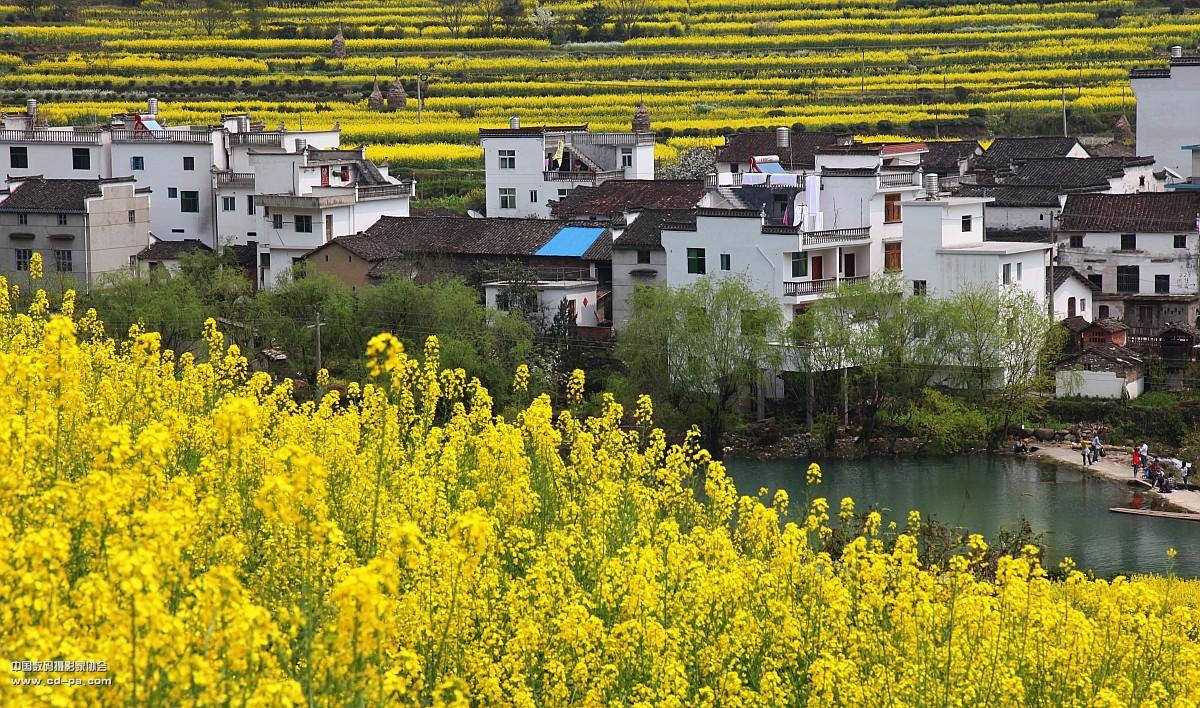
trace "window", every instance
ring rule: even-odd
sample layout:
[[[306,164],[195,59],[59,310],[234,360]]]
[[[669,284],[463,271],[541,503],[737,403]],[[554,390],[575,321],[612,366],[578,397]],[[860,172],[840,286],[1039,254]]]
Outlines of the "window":
[[[807,252],[793,252],[791,259],[791,276],[794,278],[808,277],[808,256]]]
[[[64,226],[68,225],[68,215],[64,214],[57,214],[57,224],[60,226]]]
[[[145,169],[144,164],[144,156],[130,156],[130,169],[133,171],[142,171]]]
[[[294,217],[295,232],[300,233],[312,233],[313,229],[312,224],[312,215],[299,215],[299,214]]]
[[[1012,281],[1012,267],[1010,263],[1005,263],[1002,267],[1002,284],[1010,284]]]
[[[136,223],[136,210],[128,210],[128,223]]]
[[[1102,319],[1109,318],[1110,314],[1109,306],[1105,305],[1098,306],[1098,318]]]
[[[888,242],[883,244],[884,266],[885,271],[898,271],[902,269],[902,246],[901,242]]]
[[[1121,234],[1120,239],[1120,250],[1136,250],[1137,247],[1136,242],[1136,234]]]
[[[725,271],[731,271],[731,254],[720,254],[719,258],[720,260],[720,270]]]
[[[632,148],[621,148],[621,168],[631,168],[633,165],[633,152]]]
[[[174,199],[178,197],[178,189],[175,187],[168,187],[168,198]]]
[[[28,214],[24,213],[18,213],[18,225],[28,225]]]
[[[33,249],[15,249],[16,270],[21,271],[28,271]]]
[[[56,272],[65,273],[73,272],[73,262],[72,251],[68,249],[54,251]]]
[[[231,196],[222,197],[222,210],[226,212],[231,212],[236,210],[236,198]]]
[[[961,231],[964,233],[968,233],[972,231],[972,215],[963,215],[961,218]]]
[[[1145,187],[1146,185],[1146,178],[1144,175],[1140,175],[1142,176],[1139,176],[1139,187]]]
[[[1082,297],[1079,301],[1080,312],[1087,312],[1087,299]]]
[[[499,188],[499,208],[504,209],[516,209],[516,188]]]
[[[28,147],[10,147],[10,167],[16,169],[28,168]]]
[[[913,296],[923,296],[927,294],[927,281],[923,280],[913,280]]]
[[[271,264],[270,254],[269,252],[265,252],[260,254],[260,267],[269,269]]]
[[[1022,280],[1022,268],[1023,264],[1019,261],[1016,265],[1016,280],[1018,281]]]
[[[537,190],[530,190],[529,193],[530,202],[535,204],[538,203],[538,194]]]
[[[1186,235],[1174,235],[1174,248],[1186,248]]]
[[[194,157],[189,156],[185,156],[183,159],[183,169],[186,171],[194,171],[195,167],[195,161]]]
[[[885,223],[897,223],[902,221],[902,212],[900,204],[901,195],[898,193],[885,194],[884,201],[884,219]]]
[[[637,250],[637,264],[649,264],[651,261],[651,251],[647,250]]]
[[[567,195],[568,191],[567,189],[561,189],[561,188],[557,190],[557,194],[559,198],[565,197]]]
[[[282,214],[277,213],[272,215],[272,225],[274,229],[283,229],[283,218]]]
[[[1082,234],[1070,236],[1069,242],[1070,248],[1082,248],[1084,244],[1084,237]]]
[[[1163,274],[1157,274],[1154,276],[1155,294],[1169,294],[1170,290],[1170,276]]]
[[[706,264],[705,249],[701,248],[687,248],[687,259],[688,273],[702,275],[706,273]]]
[[[515,169],[515,149],[503,149],[498,151],[499,157],[499,165],[500,169]]]
[[[1128,293],[1135,293],[1139,291],[1139,283],[1140,277],[1139,266],[1117,266],[1117,292]]]
[[[73,169],[78,170],[87,170],[91,169],[90,152],[89,148],[72,148],[72,155]]]
[[[246,199],[247,205],[247,213],[250,215],[254,215],[255,211],[254,196],[252,195],[247,195]]]
[[[1099,290],[1103,291],[1103,274],[1088,274],[1087,279],[1096,286]]]
[[[199,191],[193,191],[185,190],[180,192],[180,206],[181,212],[188,213],[199,213]]]

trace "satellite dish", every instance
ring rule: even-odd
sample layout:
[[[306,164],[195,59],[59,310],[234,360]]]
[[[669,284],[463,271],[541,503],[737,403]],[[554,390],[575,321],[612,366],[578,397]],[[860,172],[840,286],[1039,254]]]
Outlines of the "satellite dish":
[[[468,210],[467,215],[471,218],[475,219],[479,219],[486,218],[482,214],[477,211],[473,210]]]

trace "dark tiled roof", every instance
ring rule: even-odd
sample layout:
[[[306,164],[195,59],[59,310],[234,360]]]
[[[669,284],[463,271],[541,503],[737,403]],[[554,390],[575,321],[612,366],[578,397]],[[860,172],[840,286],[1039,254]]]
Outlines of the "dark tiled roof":
[[[1095,355],[1127,367],[1140,366],[1143,360],[1140,354],[1128,348],[1108,342],[1089,344],[1079,352],[1062,358],[1059,364],[1067,364],[1089,355]]]
[[[1176,332],[1187,335],[1194,340],[1200,341],[1200,329],[1186,324],[1172,324],[1164,326],[1160,333],[1165,334],[1169,332]]]
[[[978,161],[976,167],[985,170],[994,170],[1007,167],[1015,161],[1041,157],[1064,157],[1079,143],[1075,138],[1063,137],[1031,137],[1029,138],[996,138]]]
[[[959,140],[961,141],[927,142],[928,151],[921,156],[921,164],[926,173],[935,173],[941,175],[959,175],[959,164],[962,160],[977,156],[982,153],[982,149],[977,141],[971,140]]]
[[[736,133],[726,137],[726,145],[717,149],[717,158],[718,162],[739,163],[747,163],[751,157],[765,155],[777,155],[785,169],[813,169],[815,165],[815,154],[818,148],[835,144],[852,139],[850,134],[793,131],[790,135],[790,148],[781,148],[777,146],[775,131],[759,131]]]
[[[1109,188],[1109,180],[1122,177],[1125,172],[1125,167],[1140,164],[1151,164],[1137,158],[1100,157],[1086,158],[1057,158],[1036,158],[1021,161],[1015,164],[1013,173],[1003,177],[1003,183],[1009,185],[1053,187],[1061,189],[1094,188]]]
[[[1083,332],[1091,326],[1091,322],[1090,322],[1081,316],[1077,315],[1062,320],[1061,323],[1066,329],[1077,334]]]
[[[1051,266],[1053,278],[1052,283],[1052,292],[1057,290],[1061,286],[1070,278],[1074,278],[1078,280],[1091,290],[1096,291],[1100,290],[1094,284],[1077,271],[1074,267],[1068,266]]]
[[[988,206],[1003,207],[1059,207],[1059,190],[1052,187],[1017,185],[994,185],[962,184],[955,193],[959,196],[976,197],[991,197],[995,200]]]
[[[0,203],[0,211],[36,211],[85,212],[85,198],[91,196],[99,196],[101,192],[98,179],[54,179],[32,178],[17,185],[10,195]]]
[[[1060,229],[1066,231],[1116,232],[1194,232],[1197,227],[1196,221],[1200,213],[1200,193],[1187,191],[1129,194],[1086,194],[1068,195],[1060,222]]]
[[[487,256],[531,256],[569,223],[560,221],[540,219],[417,217],[396,217],[384,216],[364,232],[336,238],[317,252],[331,244],[338,244],[366,261],[375,262],[411,253],[426,253]],[[603,251],[606,246],[593,243],[583,257]],[[605,229],[596,240],[611,240],[611,232]]]
[[[699,180],[610,180],[593,187],[577,187],[551,206],[552,215],[558,218],[614,218],[628,211],[636,211],[644,209],[685,209],[693,207],[703,198],[705,191],[704,183]]]
[[[648,210],[641,212],[638,216],[620,235],[612,244],[613,249],[622,250],[645,249],[661,249],[661,231],[666,224],[695,224],[696,215],[695,210],[684,209],[682,210]]]
[[[985,226],[985,241],[1033,243],[1048,243],[1052,241],[1049,227],[1004,228]]]
[[[1120,141],[1115,140],[1099,146],[1088,148],[1089,153],[1095,157],[1123,157],[1121,158],[1133,157],[1136,155],[1135,150],[1131,147]]]
[[[225,246],[233,254],[235,262],[244,267],[252,268],[257,266],[258,255],[257,250],[257,243],[252,243],[248,244]]]
[[[186,254],[197,251],[211,251],[210,247],[195,239],[190,239],[181,241],[159,240],[138,253],[137,258],[144,261],[160,261],[177,259]]]
[[[1092,326],[1110,333],[1125,331],[1129,329],[1127,325],[1119,320],[1112,318],[1102,318],[1093,322]]]

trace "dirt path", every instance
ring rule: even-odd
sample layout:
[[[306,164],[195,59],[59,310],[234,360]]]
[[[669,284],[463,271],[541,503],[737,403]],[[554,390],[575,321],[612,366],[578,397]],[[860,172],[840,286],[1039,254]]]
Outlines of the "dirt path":
[[[1054,460],[1059,463],[1067,464],[1090,473],[1123,483],[1133,478],[1129,454],[1111,449],[1105,449],[1106,456],[1095,463],[1084,467],[1080,451],[1074,447],[1046,445],[1039,448],[1033,455]],[[1200,514],[1200,491],[1175,491],[1169,494],[1162,494],[1156,491],[1144,490],[1160,499],[1184,511]],[[1192,478],[1192,487],[1196,486],[1197,480]]]

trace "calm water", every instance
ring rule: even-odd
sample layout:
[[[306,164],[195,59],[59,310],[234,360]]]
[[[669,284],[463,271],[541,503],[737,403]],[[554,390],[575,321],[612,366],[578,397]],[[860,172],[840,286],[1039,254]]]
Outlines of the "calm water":
[[[1111,513],[1109,507],[1130,506],[1135,492],[1130,488],[1048,463],[999,455],[974,455],[935,459],[907,460],[876,459],[855,461],[822,460],[823,484],[807,489],[804,481],[808,460],[762,462],[732,459],[726,463],[741,494],[755,494],[760,487],[787,489],[795,509],[803,506],[806,497],[827,496],[834,516],[841,497],[853,496],[860,511],[876,504],[886,519],[903,526],[909,509],[919,509],[924,517],[991,536],[1001,527],[1015,528],[1024,517],[1037,532],[1044,532],[1048,550],[1047,565],[1054,568],[1065,555],[1073,558],[1080,570],[1091,570],[1099,577],[1133,573],[1165,572],[1167,548],[1177,548],[1176,572],[1179,576],[1200,577],[1200,523]]]

